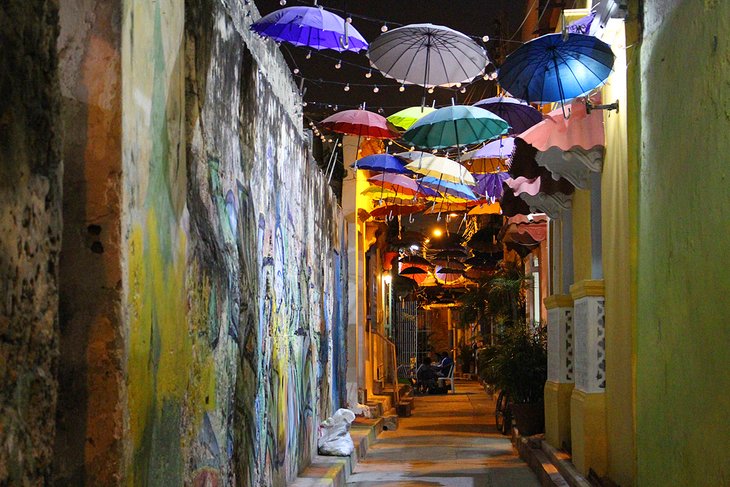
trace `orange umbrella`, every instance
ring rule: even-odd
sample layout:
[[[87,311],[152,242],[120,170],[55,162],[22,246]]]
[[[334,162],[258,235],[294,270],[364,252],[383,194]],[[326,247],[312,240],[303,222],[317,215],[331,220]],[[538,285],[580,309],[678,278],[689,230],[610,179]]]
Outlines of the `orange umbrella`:
[[[501,214],[501,207],[499,202],[492,203],[481,201],[479,205],[471,209],[468,213],[470,215],[498,214]]]

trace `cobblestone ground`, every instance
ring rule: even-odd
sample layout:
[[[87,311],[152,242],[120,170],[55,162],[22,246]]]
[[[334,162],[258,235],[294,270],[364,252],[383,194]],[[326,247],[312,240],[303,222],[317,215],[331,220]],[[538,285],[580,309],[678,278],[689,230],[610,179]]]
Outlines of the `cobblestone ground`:
[[[488,396],[477,382],[456,382],[456,394],[416,397],[416,407],[411,418],[401,418],[398,431],[384,431],[358,465],[348,484],[353,487],[380,486],[514,487],[536,487],[540,485],[536,477],[527,465],[516,455],[508,438],[498,433],[494,425],[494,398]]]

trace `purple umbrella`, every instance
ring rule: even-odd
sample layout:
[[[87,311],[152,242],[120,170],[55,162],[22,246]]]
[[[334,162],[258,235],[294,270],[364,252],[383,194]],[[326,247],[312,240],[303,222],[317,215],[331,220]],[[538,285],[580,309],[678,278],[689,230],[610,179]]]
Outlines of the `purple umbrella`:
[[[419,182],[401,174],[391,174],[383,172],[368,179],[369,182],[405,195],[416,196],[440,196],[437,192],[423,185]]]
[[[494,201],[502,198],[503,192],[503,181],[510,178],[509,174],[505,172],[499,172],[501,173],[478,174],[474,175],[477,183],[474,189],[475,193],[486,196]]]
[[[275,11],[263,17],[249,27],[262,36],[270,38],[280,42],[287,42],[296,46],[307,47],[318,50],[327,49],[332,49],[336,51],[348,51],[357,52],[368,48],[368,43],[352,25],[347,24],[343,18],[322,8],[314,7],[300,6],[296,7],[289,7]]]
[[[593,12],[588,15],[568,25],[567,30],[570,33],[590,35],[591,27],[597,13]]]
[[[479,149],[471,155],[471,159],[493,158],[506,159],[510,157],[514,150],[514,137],[506,137],[491,142]]]
[[[537,110],[524,101],[516,98],[498,96],[481,100],[473,105],[492,112],[508,122],[511,127],[508,132],[510,134],[519,134],[543,120],[542,114]]]

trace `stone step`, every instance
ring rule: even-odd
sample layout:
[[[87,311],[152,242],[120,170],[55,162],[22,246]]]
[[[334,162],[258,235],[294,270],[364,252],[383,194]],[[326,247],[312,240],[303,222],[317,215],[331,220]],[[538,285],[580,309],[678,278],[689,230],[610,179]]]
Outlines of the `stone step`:
[[[523,437],[517,437],[517,448],[520,456],[532,469],[536,474],[542,486],[543,487],[570,487],[570,485],[547,456],[541,449],[539,444],[532,439]]]
[[[582,475],[578,471],[571,461],[570,454],[558,450],[542,439],[541,444],[541,449],[547,457],[555,466],[571,487],[591,487],[592,484]]]

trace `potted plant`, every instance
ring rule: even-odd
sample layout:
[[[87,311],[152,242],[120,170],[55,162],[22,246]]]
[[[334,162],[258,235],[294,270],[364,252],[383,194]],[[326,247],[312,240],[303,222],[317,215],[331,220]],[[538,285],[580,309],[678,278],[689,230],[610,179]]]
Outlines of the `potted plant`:
[[[543,395],[544,385],[547,378],[547,361],[546,334],[544,326],[531,326],[524,323],[518,323],[506,328],[500,336],[491,363],[497,388],[508,392],[512,403],[512,413],[520,433],[525,436],[544,432],[544,408]]]

